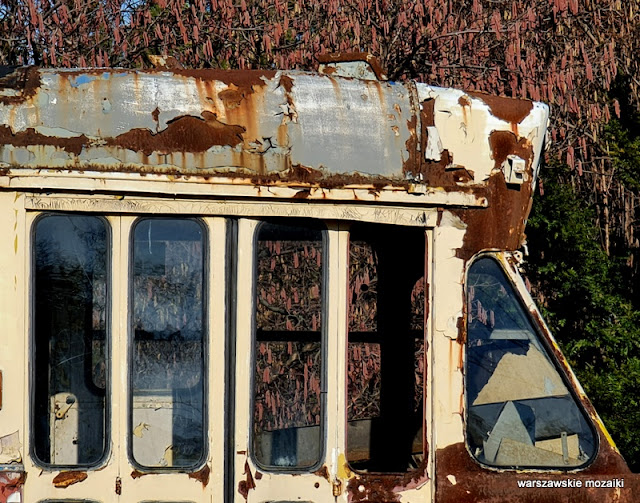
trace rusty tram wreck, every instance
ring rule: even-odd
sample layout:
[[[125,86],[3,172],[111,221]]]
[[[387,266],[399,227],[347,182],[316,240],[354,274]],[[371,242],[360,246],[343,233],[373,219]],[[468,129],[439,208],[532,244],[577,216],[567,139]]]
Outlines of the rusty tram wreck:
[[[0,502],[60,503],[249,501],[260,502],[629,502],[640,489],[541,318],[517,271],[546,133],[549,109],[543,104],[436,87],[416,82],[389,82],[369,57],[324,57],[318,72],[5,68],[0,73],[0,327]]]

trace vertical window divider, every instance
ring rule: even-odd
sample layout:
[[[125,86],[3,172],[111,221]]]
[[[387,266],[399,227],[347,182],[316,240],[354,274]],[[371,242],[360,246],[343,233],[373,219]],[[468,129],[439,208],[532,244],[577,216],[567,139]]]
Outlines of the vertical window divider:
[[[327,428],[327,462],[329,466],[331,482],[344,486],[347,482],[342,468],[346,464],[347,428],[347,413],[346,409],[347,379],[346,359],[347,355],[347,318],[349,271],[349,224],[341,223],[335,227],[329,226],[329,271],[331,271],[327,288],[329,295],[327,307],[328,319],[327,370],[328,376],[327,383],[328,389],[334,392],[327,394],[327,407],[328,411]]]
[[[114,430],[112,436],[113,448],[118,450],[112,458],[118,463],[118,476],[129,475],[125,467],[129,466],[128,455],[130,416],[128,409],[130,362],[130,301],[129,297],[130,287],[131,258],[129,253],[130,233],[136,218],[132,216],[122,216],[111,219],[114,238],[113,248],[114,252],[113,263],[112,288],[113,292],[112,313],[113,327],[112,346],[114,359],[112,365],[112,384],[113,396],[112,409]]]
[[[227,358],[225,353],[227,332],[226,311],[232,307],[226,304],[227,294],[226,276],[227,272],[226,239],[226,224],[224,219],[219,217],[203,219],[208,228],[209,250],[206,268],[208,279],[208,335],[205,346],[207,353],[206,360],[208,381],[206,391],[206,395],[208,415],[208,450],[207,463],[211,466],[220,466],[225,458],[225,442],[233,442],[233,438],[227,438],[225,433],[225,426],[226,416],[220,411],[226,411],[228,405],[227,401],[230,397],[221,392],[225,387],[226,366],[234,363],[233,358]],[[213,488],[223,488],[225,474],[223,470],[217,470],[213,469],[210,476],[215,479],[209,484]],[[216,493],[214,500],[222,500],[222,493]]]

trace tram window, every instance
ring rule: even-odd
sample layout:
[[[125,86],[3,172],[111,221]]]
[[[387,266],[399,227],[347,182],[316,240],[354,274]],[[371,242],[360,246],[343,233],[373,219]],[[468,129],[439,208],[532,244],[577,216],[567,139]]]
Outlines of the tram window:
[[[316,227],[265,223],[259,227],[256,251],[256,265],[255,360],[253,400],[254,410],[252,449],[256,459],[262,466],[300,469],[314,466],[320,461],[324,405],[323,354],[322,339],[324,283],[323,278],[323,232]]]
[[[545,349],[500,265],[493,259],[486,257],[476,260],[470,267],[467,280],[467,360],[466,387],[468,408],[467,437],[471,450],[480,462],[493,466],[574,468],[585,465],[596,452],[596,442],[593,431]]]
[[[352,468],[360,471],[387,472],[404,472],[417,468],[423,459],[424,318],[424,283],[425,243],[424,230],[395,228],[378,225],[354,225],[350,234],[349,257],[349,286],[347,380],[347,458]]]
[[[131,412],[131,452],[133,460],[142,467],[155,468],[194,468],[205,458],[205,419],[204,396],[205,356],[204,298],[206,293],[204,278],[205,233],[202,225],[194,219],[175,219],[147,218],[137,221],[133,233],[133,245],[131,297],[132,307],[132,359],[130,408]]]
[[[108,427],[107,402],[105,390],[108,373],[108,346],[106,342],[108,303],[108,233],[105,221],[97,217],[74,215],[48,215],[37,220],[35,225],[34,244],[35,287],[34,292],[34,357],[32,425],[33,437],[33,454],[39,462],[49,465],[71,466],[94,465],[104,458],[107,450],[106,434]]]

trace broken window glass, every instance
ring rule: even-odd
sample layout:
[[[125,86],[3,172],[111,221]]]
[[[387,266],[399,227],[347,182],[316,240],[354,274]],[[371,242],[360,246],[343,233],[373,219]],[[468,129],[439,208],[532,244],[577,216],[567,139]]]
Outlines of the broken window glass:
[[[193,468],[200,464],[205,456],[205,413],[204,404],[205,348],[204,307],[205,285],[204,281],[205,231],[198,221],[191,219],[146,218],[138,221],[133,229],[132,279],[131,294],[132,323],[131,430],[131,447],[133,460],[142,467]]]
[[[323,355],[322,338],[324,281],[323,276],[324,247],[322,230],[310,224],[296,225],[265,223],[259,227],[256,251],[256,285],[255,342],[253,449],[256,460],[263,466],[301,469],[314,466],[320,461],[324,405]]]
[[[471,450],[479,461],[492,466],[573,468],[585,465],[595,453],[596,441],[591,427],[541,341],[507,277],[496,260],[486,257],[476,260],[470,267],[467,279],[467,360],[466,387],[468,410],[467,437]]]
[[[73,215],[48,215],[36,220],[34,236],[35,269],[34,314],[34,357],[32,425],[34,440],[34,456],[43,464],[68,466],[91,465],[101,462],[107,451],[106,433],[108,423],[106,389],[109,372],[106,341],[108,309],[108,233],[105,221],[97,217]]]
[[[425,239],[423,230],[373,225],[354,225],[350,234],[349,258],[347,388],[347,458],[352,468],[362,471],[385,472],[406,472],[417,468],[423,460],[424,342],[424,316],[425,290],[424,285]]]

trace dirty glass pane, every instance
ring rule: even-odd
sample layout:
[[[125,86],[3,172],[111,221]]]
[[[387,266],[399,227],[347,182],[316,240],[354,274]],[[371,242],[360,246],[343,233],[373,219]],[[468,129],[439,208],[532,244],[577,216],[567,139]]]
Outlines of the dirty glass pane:
[[[132,359],[131,434],[132,456],[136,463],[145,467],[196,467],[205,456],[204,403],[204,248],[204,229],[197,221],[190,219],[172,219],[148,218],[137,222],[133,231],[132,284]]]
[[[323,405],[322,350],[323,290],[323,234],[319,228],[264,223],[259,229],[256,253],[257,270],[255,322],[256,326],[255,351],[253,452],[259,463],[271,467],[305,468],[315,465],[320,460],[321,450]]]
[[[545,349],[500,265],[492,258],[481,258],[473,263],[469,270],[467,282],[467,360],[466,387],[468,410],[467,435],[471,450],[479,461],[492,466],[573,468],[586,464],[595,452],[595,441],[592,430]]]
[[[105,390],[108,373],[106,334],[107,327],[108,235],[105,221],[97,217],[74,215],[48,215],[36,221],[34,239],[35,264],[34,319],[34,342],[35,360],[33,380],[34,400],[31,419],[34,436],[34,455],[42,463],[54,465],[91,465],[99,462],[106,455],[107,445],[106,440],[107,422]]]
[[[424,234],[422,230],[376,225],[354,225],[350,234],[349,262],[347,383],[347,458],[352,468],[361,471],[388,472],[404,472],[416,469],[423,462],[424,316]]]

